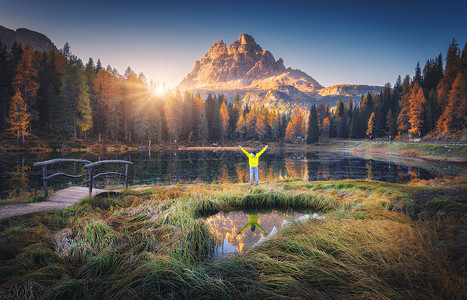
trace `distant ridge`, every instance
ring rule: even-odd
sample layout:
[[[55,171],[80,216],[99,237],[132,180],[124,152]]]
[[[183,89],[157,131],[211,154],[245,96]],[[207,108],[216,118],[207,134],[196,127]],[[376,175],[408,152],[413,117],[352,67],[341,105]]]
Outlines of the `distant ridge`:
[[[32,47],[33,51],[38,51],[40,52],[53,50],[58,51],[57,47],[53,43],[47,36],[41,33],[37,32],[24,28],[20,28],[15,31],[7,28],[0,25],[0,40],[6,47],[9,50],[15,42],[20,43],[24,47],[27,43]]]

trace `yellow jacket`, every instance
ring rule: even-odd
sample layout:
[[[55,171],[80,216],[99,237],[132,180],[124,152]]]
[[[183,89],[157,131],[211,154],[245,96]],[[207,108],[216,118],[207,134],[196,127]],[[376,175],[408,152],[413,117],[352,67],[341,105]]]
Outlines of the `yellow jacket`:
[[[265,148],[258,153],[254,156],[253,156],[248,152],[242,148],[240,149],[247,155],[249,159],[249,165],[250,167],[254,167],[258,166],[258,160],[261,155],[267,148],[266,146]]]
[[[252,226],[253,225],[257,228],[262,232],[265,233],[264,229],[259,225],[258,220],[258,216],[256,215],[249,215],[248,218],[248,224],[244,227],[241,229],[239,233],[241,233],[246,229]]]

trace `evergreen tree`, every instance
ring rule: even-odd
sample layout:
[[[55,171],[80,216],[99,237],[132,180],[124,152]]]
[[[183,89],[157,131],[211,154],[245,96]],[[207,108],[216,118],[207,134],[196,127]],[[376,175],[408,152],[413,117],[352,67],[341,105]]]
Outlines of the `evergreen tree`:
[[[6,45],[3,44],[0,39],[0,130],[5,132],[7,128],[7,121],[10,89],[10,81],[11,83],[9,68],[8,57],[8,53],[6,49]]]
[[[352,115],[352,120],[351,118],[349,137],[352,138],[359,138],[361,137],[360,130],[359,121],[360,116],[359,115],[359,111],[357,107],[356,107],[353,112]]]
[[[393,139],[397,134],[397,127],[396,122],[392,113],[392,112],[391,108],[388,112],[386,119],[386,126],[388,130],[388,132],[387,132],[390,137],[390,139]]]
[[[437,88],[438,98],[438,109],[442,112],[446,106],[448,101],[449,93],[455,79],[460,68],[460,50],[458,46],[457,41],[453,39],[449,47],[446,58],[446,67],[443,78],[440,81]]]
[[[415,69],[415,75],[413,79],[412,83],[413,85],[416,81],[420,86],[424,83],[421,82],[423,81],[422,74],[419,61],[418,63],[417,61],[417,65]]]
[[[320,132],[319,128],[317,111],[315,105],[312,105],[310,110],[308,124],[307,138],[306,140],[307,144],[312,144],[318,143],[319,139]]]

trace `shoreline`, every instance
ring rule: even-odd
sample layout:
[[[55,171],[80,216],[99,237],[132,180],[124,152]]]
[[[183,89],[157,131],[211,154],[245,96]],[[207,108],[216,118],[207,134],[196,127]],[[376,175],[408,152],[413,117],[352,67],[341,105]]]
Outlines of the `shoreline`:
[[[267,144],[270,145],[269,151],[346,151],[360,153],[417,159],[433,162],[467,163],[467,145],[463,144],[444,143],[434,142],[397,142],[356,140],[333,140],[327,143],[314,145],[314,144],[281,144],[274,142],[269,143],[249,142],[244,143],[244,148],[249,151],[260,148]],[[145,151],[239,151],[238,146],[222,145],[217,146],[211,145],[204,146],[194,145],[154,145],[150,148],[146,147],[136,147],[135,145],[121,144],[92,144],[92,146],[70,147],[66,149],[65,153],[91,152],[108,153],[121,153]],[[36,147],[29,148],[25,147],[16,149],[0,147],[0,155],[4,154],[33,153],[41,154],[42,153],[61,152],[59,148]],[[70,142],[75,144],[80,142]]]

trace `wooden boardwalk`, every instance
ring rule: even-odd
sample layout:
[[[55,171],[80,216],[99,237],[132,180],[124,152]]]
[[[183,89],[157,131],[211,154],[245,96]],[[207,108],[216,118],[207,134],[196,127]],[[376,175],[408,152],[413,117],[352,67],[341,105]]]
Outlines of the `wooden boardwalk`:
[[[35,203],[21,203],[0,205],[0,221],[13,217],[32,213],[57,210],[72,206],[85,198],[89,196],[89,187],[83,187],[73,186],[56,192],[48,197],[47,201]],[[92,189],[92,195],[93,197],[103,193],[120,193],[123,189],[108,190],[102,189]]]

